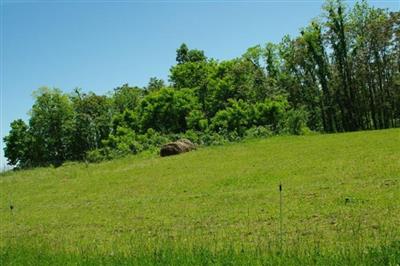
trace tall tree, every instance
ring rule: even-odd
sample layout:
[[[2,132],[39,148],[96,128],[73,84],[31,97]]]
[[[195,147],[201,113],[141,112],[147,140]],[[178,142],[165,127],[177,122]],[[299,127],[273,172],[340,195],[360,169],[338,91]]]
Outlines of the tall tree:
[[[329,86],[329,81],[331,77],[329,69],[329,63],[323,42],[321,30],[321,27],[318,22],[314,21],[310,26],[301,32],[303,39],[306,44],[308,53],[310,58],[315,65],[315,70],[316,76],[319,82],[319,86],[322,88],[322,93],[319,98],[320,98],[321,113],[325,132],[333,132],[337,131],[336,121],[335,114],[335,108],[333,102],[331,89]]]
[[[64,161],[71,158],[71,151],[73,124],[73,106],[68,96],[64,94],[58,89],[51,89],[44,87],[35,92],[34,95],[36,99],[31,111],[31,117],[29,123],[30,129],[33,139],[33,144],[31,147],[36,153],[34,158],[36,165],[43,165],[48,164],[59,165]]]
[[[112,119],[111,106],[111,100],[105,96],[100,96],[93,93],[84,94],[79,90],[75,90],[75,93],[72,97],[74,112],[74,120],[73,141],[71,146],[73,158],[80,160],[84,158],[87,151],[99,148],[103,140],[107,138],[111,131],[111,123]]]
[[[328,30],[327,34],[333,51],[334,67],[338,77],[337,90],[339,103],[342,107],[342,122],[343,126],[346,131],[352,131],[360,129],[360,125],[358,109],[358,103],[357,92],[353,82],[353,75],[351,62],[349,58],[348,31],[348,22],[344,3],[340,0],[335,0],[327,2],[326,8],[328,13],[326,23]]]

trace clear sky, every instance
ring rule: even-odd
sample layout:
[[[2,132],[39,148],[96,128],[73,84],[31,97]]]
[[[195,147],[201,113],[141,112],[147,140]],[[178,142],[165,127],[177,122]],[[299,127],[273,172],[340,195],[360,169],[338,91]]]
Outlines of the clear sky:
[[[57,87],[67,92],[77,87],[98,93],[105,93],[124,83],[141,86],[146,85],[150,77],[154,76],[168,80],[168,70],[175,62],[175,51],[183,41],[190,47],[204,50],[207,56],[219,59],[227,59],[239,56],[245,52],[248,47],[270,41],[277,42],[286,34],[294,36],[313,18],[321,14],[322,1],[315,0],[299,1],[294,0],[280,1],[213,1],[209,0],[191,1],[58,1],[35,1],[1,0],[1,138],[8,133],[10,122],[18,118],[27,119],[29,110],[33,104],[32,92],[42,86]],[[400,0],[370,1],[372,5],[396,10],[400,10]],[[1,167],[5,165],[3,153],[3,142],[1,139]]]

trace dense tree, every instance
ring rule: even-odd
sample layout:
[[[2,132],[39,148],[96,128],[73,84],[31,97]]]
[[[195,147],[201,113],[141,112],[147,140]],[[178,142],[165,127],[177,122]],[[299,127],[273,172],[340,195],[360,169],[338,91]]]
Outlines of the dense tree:
[[[19,119],[12,122],[10,126],[11,128],[9,135],[4,138],[5,147],[4,151],[4,155],[8,158],[8,164],[13,165],[20,167],[27,167],[32,166],[31,158],[32,160],[31,151],[32,138],[30,134],[28,126],[23,120]]]
[[[192,62],[199,62],[206,61],[206,56],[205,56],[203,51],[195,49],[189,50],[189,49],[185,43],[183,43],[177,51],[177,53],[176,60],[178,64],[182,64]]]
[[[146,88],[147,90],[147,91],[151,92],[159,90],[164,87],[166,87],[165,82],[161,79],[159,79],[155,77],[151,77],[148,84]]]
[[[73,129],[73,108],[72,103],[67,95],[63,94],[59,89],[42,88],[34,93],[36,100],[31,111],[31,117],[29,123],[30,131],[33,138],[33,145],[29,148],[33,149],[34,153],[32,160],[34,165],[42,165],[51,164],[58,165],[69,158],[71,155],[71,145],[73,141],[72,135]]]
[[[191,111],[198,109],[198,103],[192,91],[188,89],[176,90],[169,88],[165,88],[143,98],[143,99],[138,110],[138,114],[140,118],[141,122],[140,121],[142,131],[147,131],[147,129],[151,128],[160,132],[165,133],[174,132],[172,133],[183,132],[187,129],[186,118]]]
[[[235,132],[238,136],[242,136],[245,134],[246,130],[254,126],[267,126],[273,131],[278,131],[280,124],[284,122],[285,117],[285,113],[289,108],[287,101],[283,98],[279,99],[273,100],[265,100],[264,102],[260,102],[256,104],[251,104],[242,100],[243,99],[237,100],[230,99],[228,102],[228,107],[222,110],[218,111],[212,120],[211,127],[214,131],[221,132]]]
[[[105,96],[100,96],[93,93],[86,94],[81,92],[80,90],[75,90],[75,93],[72,98],[74,110],[74,123],[72,148],[72,153],[71,157],[74,159],[84,159],[85,155],[88,150],[96,149],[101,146],[101,142],[107,138],[110,134],[111,118],[112,117],[111,110],[111,101]]]
[[[315,75],[318,84],[321,89],[321,93],[318,95],[323,127],[326,132],[333,132],[337,131],[335,112],[332,96],[332,90],[329,85],[329,82],[331,75],[329,67],[329,63],[323,42],[321,28],[318,22],[312,22],[311,26],[302,31],[301,32],[303,40],[306,46],[309,60],[314,66],[309,71]]]
[[[131,110],[135,109],[139,104],[140,100],[146,92],[144,90],[138,87],[131,87],[127,84],[124,84],[124,85],[115,89],[114,90],[112,97],[112,105],[115,112],[124,112],[126,109]]]
[[[21,167],[28,167],[52,164],[58,165],[67,160],[97,160],[153,149],[169,139],[184,136],[199,142],[209,144],[239,139],[248,136],[268,136],[272,134],[302,134],[310,130],[324,132],[337,132],[395,127],[400,127],[400,12],[370,7],[365,0],[357,2],[350,10],[342,0],[327,0],[323,8],[323,15],[301,29],[299,35],[294,37],[286,36],[277,44],[270,43],[251,47],[242,55],[234,59],[220,61],[206,57],[202,50],[191,49],[184,43],[176,51],[176,64],[170,68],[169,85],[159,78],[151,78],[147,86],[143,88],[122,85],[106,96],[75,90],[72,95],[63,94],[60,90],[43,88],[35,93],[35,100],[28,124],[21,120],[12,122],[9,135],[4,138],[6,146],[4,150],[9,164]]]

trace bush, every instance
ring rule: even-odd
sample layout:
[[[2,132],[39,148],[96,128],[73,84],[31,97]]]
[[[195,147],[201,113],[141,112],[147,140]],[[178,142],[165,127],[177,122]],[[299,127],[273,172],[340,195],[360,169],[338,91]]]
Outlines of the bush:
[[[216,115],[212,119],[210,128],[214,131],[219,133],[225,136],[229,139],[233,141],[237,138],[236,135],[241,139],[245,134],[246,130],[252,127],[257,126],[267,127],[274,132],[278,133],[280,124],[284,123],[286,110],[288,109],[288,103],[286,99],[282,97],[272,100],[266,100],[260,103],[252,104],[247,103],[242,100],[238,100],[238,101],[230,99],[229,104],[230,106],[223,110],[218,111]]]
[[[211,129],[216,132],[226,135],[226,132],[236,132],[240,136],[242,136],[249,125],[249,121],[250,121],[249,117],[251,106],[243,101],[241,100],[238,101],[230,99],[229,102],[230,106],[223,110],[217,112],[212,120],[211,125]]]
[[[286,121],[285,119],[284,124],[282,132],[287,134],[298,135],[302,135],[310,131],[306,125],[307,125],[308,113],[303,109],[292,109],[287,112],[286,117]]]
[[[191,130],[203,130],[207,129],[208,125],[208,122],[203,112],[199,110],[192,110],[188,115],[186,118],[187,128]]]
[[[141,103],[138,110],[138,116],[140,120],[142,132],[146,132],[147,129],[152,128],[157,131],[166,134],[183,132],[187,130],[187,124],[186,119],[193,110],[199,110],[199,104],[197,99],[192,90],[186,89],[177,90],[170,88],[163,88],[161,90],[151,93],[144,98]]]
[[[110,134],[108,139],[104,141],[103,140],[103,145],[116,151],[117,151],[117,154],[121,154],[122,155],[131,153],[135,154],[143,150],[143,146],[137,139],[136,133],[132,129],[123,127],[118,127],[116,131],[112,134]]]
[[[214,145],[221,145],[227,143],[228,141],[225,137],[215,132],[207,132],[201,135],[199,141],[201,145],[207,145],[205,146]]]
[[[88,151],[86,154],[86,160],[89,162],[93,163],[97,163],[102,161],[106,159],[104,155],[103,155],[101,150],[100,149],[96,149],[94,150]]]
[[[245,138],[247,139],[256,138],[269,137],[273,135],[273,133],[269,126],[256,126],[246,130],[245,134]]]
[[[200,142],[200,138],[203,133],[198,131],[190,130],[189,130],[182,134],[180,138],[184,138],[188,139],[192,142],[196,144],[201,144]]]
[[[268,126],[273,132],[277,133],[279,129],[279,125],[282,123],[285,118],[285,114],[287,109],[288,109],[289,105],[286,99],[282,97],[280,97],[274,100],[266,100],[263,102],[255,104],[252,116],[252,125],[259,126]]]
[[[153,152],[159,149],[160,146],[170,141],[170,137],[166,135],[163,135],[151,128],[149,128],[146,132],[145,134],[135,135],[136,140],[141,146],[141,151],[148,150],[152,151]]]
[[[158,150],[161,145],[166,143],[170,141],[171,137],[172,136],[162,135],[149,127],[145,134],[138,134],[130,128],[118,127],[115,133],[111,134],[107,140],[103,141],[103,147],[99,149],[94,150],[87,152],[86,157],[87,162],[99,162],[104,160],[108,160],[117,158],[122,157],[129,154],[135,154],[140,153],[144,151],[154,152]]]

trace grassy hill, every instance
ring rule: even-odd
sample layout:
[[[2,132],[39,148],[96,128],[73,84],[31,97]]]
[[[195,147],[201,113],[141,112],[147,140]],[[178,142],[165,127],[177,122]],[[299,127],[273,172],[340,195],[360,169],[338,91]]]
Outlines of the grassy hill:
[[[395,264],[400,262],[400,129],[325,135],[276,137],[220,146],[210,147],[177,156],[161,158],[155,155],[140,155],[97,164],[72,164],[57,168],[46,168],[5,173],[0,178],[0,248],[0,258],[4,264],[141,264],[274,264],[278,263],[289,264]],[[282,202],[282,230],[280,230],[280,197],[278,187],[280,181],[283,185]]]

